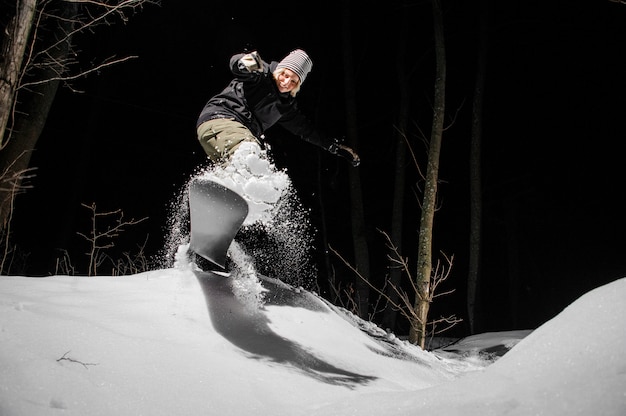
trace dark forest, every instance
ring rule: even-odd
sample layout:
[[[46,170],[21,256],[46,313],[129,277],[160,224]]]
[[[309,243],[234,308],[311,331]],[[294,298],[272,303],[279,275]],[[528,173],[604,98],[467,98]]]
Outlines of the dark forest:
[[[299,96],[300,107],[321,130],[334,137],[346,136],[341,7],[335,2],[198,2],[164,1],[160,7],[149,6],[125,23],[103,28],[77,40],[84,68],[105,57],[134,55],[138,58],[104,69],[59,90],[31,163],[37,170],[30,190],[17,198],[12,238],[27,258],[18,274],[41,276],[53,274],[60,251],[67,250],[78,263],[86,248],[78,233],[88,227],[89,213],[81,204],[95,203],[101,211],[121,209],[128,218],[148,218],[119,237],[116,248],[121,253],[145,243],[149,256],[161,255],[174,202],[191,174],[207,162],[195,136],[195,119],[207,99],[229,83],[229,56],[247,50],[256,50],[267,60],[278,60],[295,47],[307,50],[315,66]],[[585,292],[626,275],[626,222],[622,141],[626,132],[623,120],[626,101],[626,6],[613,1],[524,1],[488,2],[488,44],[482,144],[483,219],[481,307],[485,315],[484,330],[534,328],[552,317]],[[429,1],[365,1],[351,3],[350,23],[357,102],[358,146],[372,277],[382,280],[388,271],[387,251],[381,231],[390,230],[395,148],[394,136],[401,88],[410,93],[408,140],[418,163],[423,166],[431,121],[434,69],[432,13]],[[432,305],[433,316],[455,314],[464,318],[469,245],[469,144],[480,27],[479,1],[443,0],[447,52],[446,121],[441,158],[439,209],[435,217],[434,252],[454,255],[454,265],[445,289],[456,291]],[[348,165],[277,129],[267,132],[277,166],[286,168],[321,240],[322,215],[329,243],[349,259],[351,252]],[[419,172],[411,159],[403,169],[406,176],[403,256],[415,257],[419,222]],[[355,276],[336,258],[331,257],[334,272],[348,283]],[[319,291],[325,292],[326,273],[318,241]],[[409,81],[400,86],[395,73],[399,61],[405,66]],[[463,323],[453,330],[462,335],[467,329]]]

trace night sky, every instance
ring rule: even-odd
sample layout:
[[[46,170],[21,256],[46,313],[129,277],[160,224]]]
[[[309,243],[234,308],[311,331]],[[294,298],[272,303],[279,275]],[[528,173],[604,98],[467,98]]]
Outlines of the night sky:
[[[484,114],[483,162],[484,198],[483,306],[489,317],[486,330],[534,327],[555,315],[587,290],[626,275],[626,236],[623,147],[626,100],[626,6],[606,0],[546,1],[492,1],[489,22],[490,42]],[[15,240],[29,256],[27,274],[51,275],[60,249],[68,249],[78,265],[87,246],[75,233],[88,227],[89,211],[79,205],[96,203],[99,211],[122,209],[126,218],[150,218],[119,238],[117,250],[134,250],[148,237],[147,250],[154,255],[163,247],[171,205],[189,176],[206,161],[195,135],[195,120],[206,100],[229,83],[228,59],[237,52],[256,49],[265,60],[279,60],[292,49],[304,48],[315,64],[299,96],[300,107],[322,131],[337,137],[345,135],[345,120],[339,2],[258,2],[200,2],[164,1],[162,7],[147,7],[125,25],[102,28],[94,35],[79,39],[83,67],[109,56],[138,55],[137,59],[104,70],[72,84],[80,93],[61,88],[32,161],[38,170],[33,189],[18,199],[14,228]],[[377,229],[389,230],[394,153],[393,136],[399,88],[395,74],[400,15],[409,15],[407,66],[412,75],[408,88],[411,94],[411,144],[421,162],[426,150],[418,134],[430,129],[434,61],[431,10],[427,0],[412,3],[360,1],[352,5],[352,34],[355,59],[361,165],[373,274],[385,274],[384,241]],[[447,102],[448,123],[441,154],[440,208],[435,219],[435,249],[456,257],[449,285],[458,291],[433,309],[435,313],[464,315],[465,282],[467,271],[469,201],[468,164],[472,96],[478,37],[478,1],[444,1],[448,67]],[[276,129],[267,131],[277,165],[287,168],[305,206],[310,206],[313,225],[320,228],[321,202],[328,222],[330,243],[350,257],[349,207],[346,163]],[[406,200],[406,255],[414,257],[419,215],[415,193],[418,179],[414,165],[408,165]],[[349,274],[335,258],[338,273]],[[319,165],[322,188],[316,182]]]

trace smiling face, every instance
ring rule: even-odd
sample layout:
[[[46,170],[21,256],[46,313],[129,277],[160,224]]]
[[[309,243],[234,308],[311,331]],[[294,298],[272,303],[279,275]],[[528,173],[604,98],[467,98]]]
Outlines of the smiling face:
[[[281,93],[287,93],[292,91],[299,85],[300,81],[299,76],[289,69],[285,68],[276,76],[276,83],[277,87]]]

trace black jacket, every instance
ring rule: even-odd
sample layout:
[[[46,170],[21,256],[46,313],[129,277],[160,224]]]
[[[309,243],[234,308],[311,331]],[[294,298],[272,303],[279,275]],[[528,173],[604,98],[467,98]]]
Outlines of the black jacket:
[[[273,61],[270,65],[263,61],[263,71],[249,72],[240,61],[244,54],[239,54],[232,57],[230,61],[230,68],[235,77],[223,91],[210,99],[202,110],[197,122],[197,126],[209,120],[222,118],[233,119],[244,125],[259,139],[269,127],[278,124],[302,139],[325,149],[329,148],[334,141],[319,134],[304,115],[298,110],[296,100],[288,93],[280,93],[273,77],[273,72],[279,63]]]

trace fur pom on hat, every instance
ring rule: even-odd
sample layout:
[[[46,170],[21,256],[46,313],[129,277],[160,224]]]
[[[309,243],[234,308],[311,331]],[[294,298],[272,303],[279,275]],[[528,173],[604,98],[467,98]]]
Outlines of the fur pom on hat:
[[[304,51],[300,49],[293,50],[288,56],[278,63],[277,69],[284,68],[289,69],[299,76],[300,84],[302,84],[310,71],[311,71],[313,63],[309,56]]]

